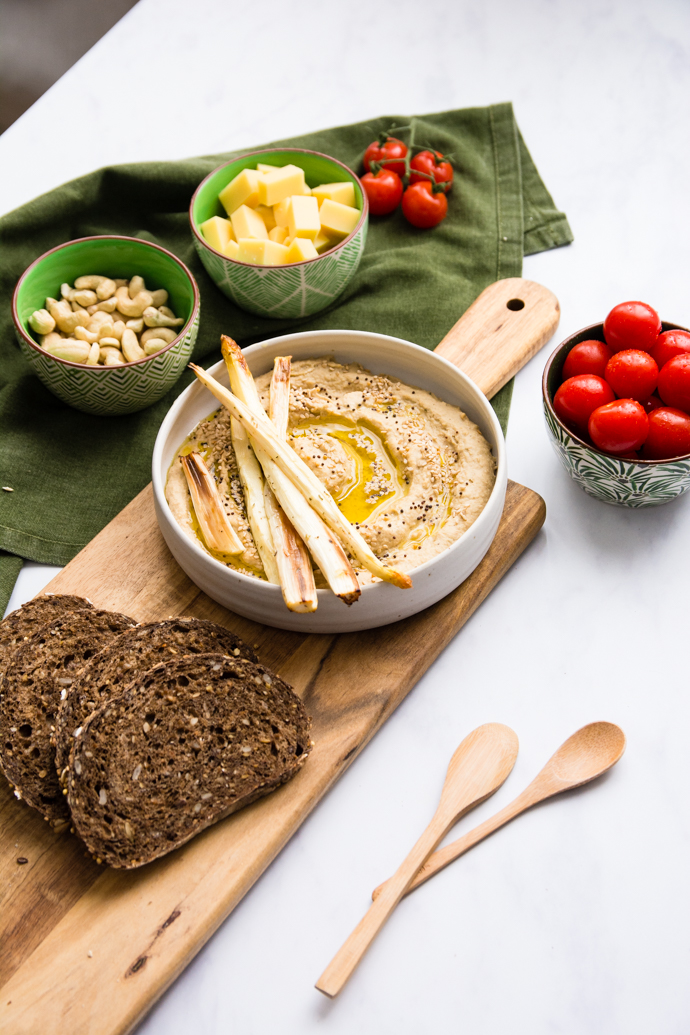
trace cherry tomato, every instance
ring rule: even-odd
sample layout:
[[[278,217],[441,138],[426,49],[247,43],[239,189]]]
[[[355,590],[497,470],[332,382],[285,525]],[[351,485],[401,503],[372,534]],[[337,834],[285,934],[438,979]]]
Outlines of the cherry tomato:
[[[604,379],[596,375],[584,374],[567,379],[558,389],[554,397],[553,404],[556,414],[564,423],[586,431],[591,413],[605,404],[613,401],[615,397],[612,389]]]
[[[407,154],[408,149],[405,143],[396,138],[381,134],[378,140],[371,143],[367,148],[364,155],[363,163],[367,172],[369,172],[371,163],[395,159],[404,159]],[[401,160],[386,165],[383,167],[402,177],[406,174],[405,162]]]
[[[651,353],[660,369],[670,359],[677,355],[690,352],[690,332],[678,329],[673,329],[660,334]]]
[[[368,198],[370,210],[373,215],[386,215],[392,212],[399,205],[403,192],[403,186],[400,177],[385,166],[377,174],[367,173],[362,177],[362,184],[365,189]]]
[[[589,418],[588,429],[593,442],[597,447],[605,452],[615,454],[629,454],[640,448],[647,436],[649,424],[649,418],[641,404],[634,399],[617,399],[594,410]]]
[[[603,378],[607,363],[613,354],[605,343],[597,340],[587,340],[574,346],[567,355],[563,369],[563,380],[580,374],[595,374]]]
[[[607,364],[604,377],[619,398],[632,398],[641,402],[649,398],[656,388],[659,370],[655,361],[649,353],[641,350],[633,349],[627,349],[614,354]]]
[[[613,352],[629,349],[639,349],[645,351],[651,351],[661,330],[661,322],[657,313],[645,303],[634,301],[619,304],[610,311],[604,322],[604,335],[606,342]]]
[[[674,357],[667,361],[661,369],[659,374],[658,393],[667,406],[686,411],[690,411],[690,353],[685,353]]]
[[[685,455],[690,453],[690,416],[680,410],[668,407],[663,407],[653,411],[649,416],[649,429],[642,453],[643,459],[658,460],[668,459]]]
[[[660,407],[664,405],[662,401],[656,393],[645,400],[639,400],[642,404],[646,412],[649,414]]]
[[[432,176],[436,184],[443,184],[444,193],[448,193],[452,187],[453,175],[453,169],[451,164],[440,152],[427,150],[419,153],[413,157],[410,163],[411,174],[410,183],[423,182],[427,177],[416,175],[412,170],[425,173]]]
[[[433,193],[431,181],[425,181],[412,184],[404,191],[402,202],[402,208],[405,218],[414,226],[420,228],[430,228],[439,224],[445,217],[447,213],[447,202],[446,195],[442,192]]]

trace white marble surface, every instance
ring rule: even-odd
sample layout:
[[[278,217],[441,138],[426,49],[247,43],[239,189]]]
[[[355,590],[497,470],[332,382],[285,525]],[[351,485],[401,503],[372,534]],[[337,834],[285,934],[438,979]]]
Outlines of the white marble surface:
[[[407,1034],[460,1030],[477,1035],[645,1035],[690,1031],[687,971],[689,889],[687,607],[689,498],[644,513],[615,509],[589,499],[566,477],[550,448],[539,408],[544,352],[518,376],[508,440],[511,476],[543,494],[549,510],[545,529],[232,915],[143,1022],[142,1035],[243,1032]],[[684,0],[545,0],[415,3],[401,0],[242,5],[215,0],[140,0],[139,4],[0,140],[0,205],[4,211],[102,163],[215,152],[383,113],[424,112],[512,99],[522,131],[549,188],[572,222],[575,245],[525,260],[525,275],[547,284],[562,301],[560,337],[602,317],[619,300],[641,297],[677,323],[690,324],[688,283],[690,68],[690,8]],[[468,730],[485,721],[507,722],[521,737],[521,755],[507,784],[457,828],[465,831],[513,798],[572,730],[599,717],[620,723],[628,735],[628,751],[617,768],[598,783],[534,810],[470,853],[401,905],[340,998],[330,1003],[312,988],[315,979],[368,905],[370,890],[400,862],[434,810],[448,758]],[[32,595],[52,572],[36,566],[23,572],[12,605]],[[94,128],[86,146],[79,146],[76,123]]]

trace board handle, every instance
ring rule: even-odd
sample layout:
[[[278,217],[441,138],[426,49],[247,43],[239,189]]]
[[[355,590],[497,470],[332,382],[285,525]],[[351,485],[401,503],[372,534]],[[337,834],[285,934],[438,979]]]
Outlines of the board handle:
[[[483,291],[441,341],[434,352],[458,367],[479,386],[489,399],[496,394],[543,346],[555,334],[560,318],[560,307],[556,296],[541,284],[521,278],[506,278],[490,285]]]

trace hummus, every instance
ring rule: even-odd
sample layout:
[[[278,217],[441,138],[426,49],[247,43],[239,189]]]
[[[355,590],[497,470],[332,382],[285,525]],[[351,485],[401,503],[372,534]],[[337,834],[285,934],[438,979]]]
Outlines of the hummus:
[[[357,526],[378,559],[407,573],[437,555],[462,536],[483,510],[495,483],[495,462],[489,445],[479,430],[462,411],[421,389],[410,387],[391,377],[372,374],[357,364],[343,365],[326,358],[292,363],[288,441],[329,490],[347,519]],[[200,451],[222,492],[230,519],[246,549],[241,561],[213,552],[214,556],[248,574],[264,577],[249,527],[232,444],[229,412],[221,408],[194,428],[171,465],[165,495],[177,522],[206,549],[194,515],[179,455],[195,450]],[[257,378],[257,389],[267,409],[271,372]],[[376,581],[368,572],[355,567],[361,585]],[[325,582],[317,571],[317,585],[325,586]]]

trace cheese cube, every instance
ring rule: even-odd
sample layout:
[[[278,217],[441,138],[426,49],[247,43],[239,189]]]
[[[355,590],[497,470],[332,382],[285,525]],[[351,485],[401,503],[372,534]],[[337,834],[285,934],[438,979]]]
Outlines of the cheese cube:
[[[317,199],[320,206],[324,200],[332,200],[351,207],[356,207],[354,184],[351,181],[322,184],[312,189],[312,193]]]
[[[321,227],[317,198],[310,196],[291,195],[287,209],[288,227],[291,238],[308,238],[312,240],[317,236]]]
[[[276,205],[284,199],[294,194],[301,194],[305,185],[304,172],[301,168],[293,165],[287,165],[281,168],[276,168],[272,171],[259,174],[260,178],[258,182],[259,203],[271,206]]]
[[[286,244],[289,236],[289,232],[287,226],[274,226],[269,232],[269,239],[281,244]]]
[[[232,226],[237,240],[249,238],[264,239],[268,239],[268,232],[264,221],[261,216],[252,208],[250,208],[245,205],[241,205],[238,209],[234,211],[231,217]]]
[[[313,242],[316,249],[319,254],[331,247],[333,243],[331,239],[321,230]]]
[[[271,172],[279,167],[273,165],[261,163],[257,163],[256,167],[259,172],[263,173],[267,172]]]
[[[267,231],[272,230],[276,225],[276,221],[273,213],[273,209],[267,206],[261,204],[256,207],[255,211],[261,216],[266,226]]]
[[[302,238],[296,237],[290,244],[285,261],[288,263],[299,262],[315,258],[319,255],[311,239]]]
[[[238,260],[239,246],[236,240],[229,240],[224,249],[223,248],[223,253],[228,257],[234,260]]]
[[[273,207],[273,212],[277,227],[278,226],[283,226],[287,227],[288,223],[288,206],[290,201],[290,197],[287,197]]]
[[[222,252],[228,242],[234,240],[234,234],[231,223],[229,220],[219,216],[214,216],[207,220],[198,227],[204,238],[212,248]]]
[[[336,201],[325,199],[319,210],[319,217],[323,233],[335,242],[341,240],[350,234],[355,228],[361,215],[360,211],[356,208],[344,205]]]
[[[238,260],[247,263],[272,266],[284,264],[287,260],[288,248],[282,244],[268,240],[260,240],[250,238],[238,240]]]
[[[254,209],[259,202],[259,193],[258,186],[263,174],[256,170],[245,169],[234,178],[219,194],[219,199],[229,216],[241,206],[245,205]]]

